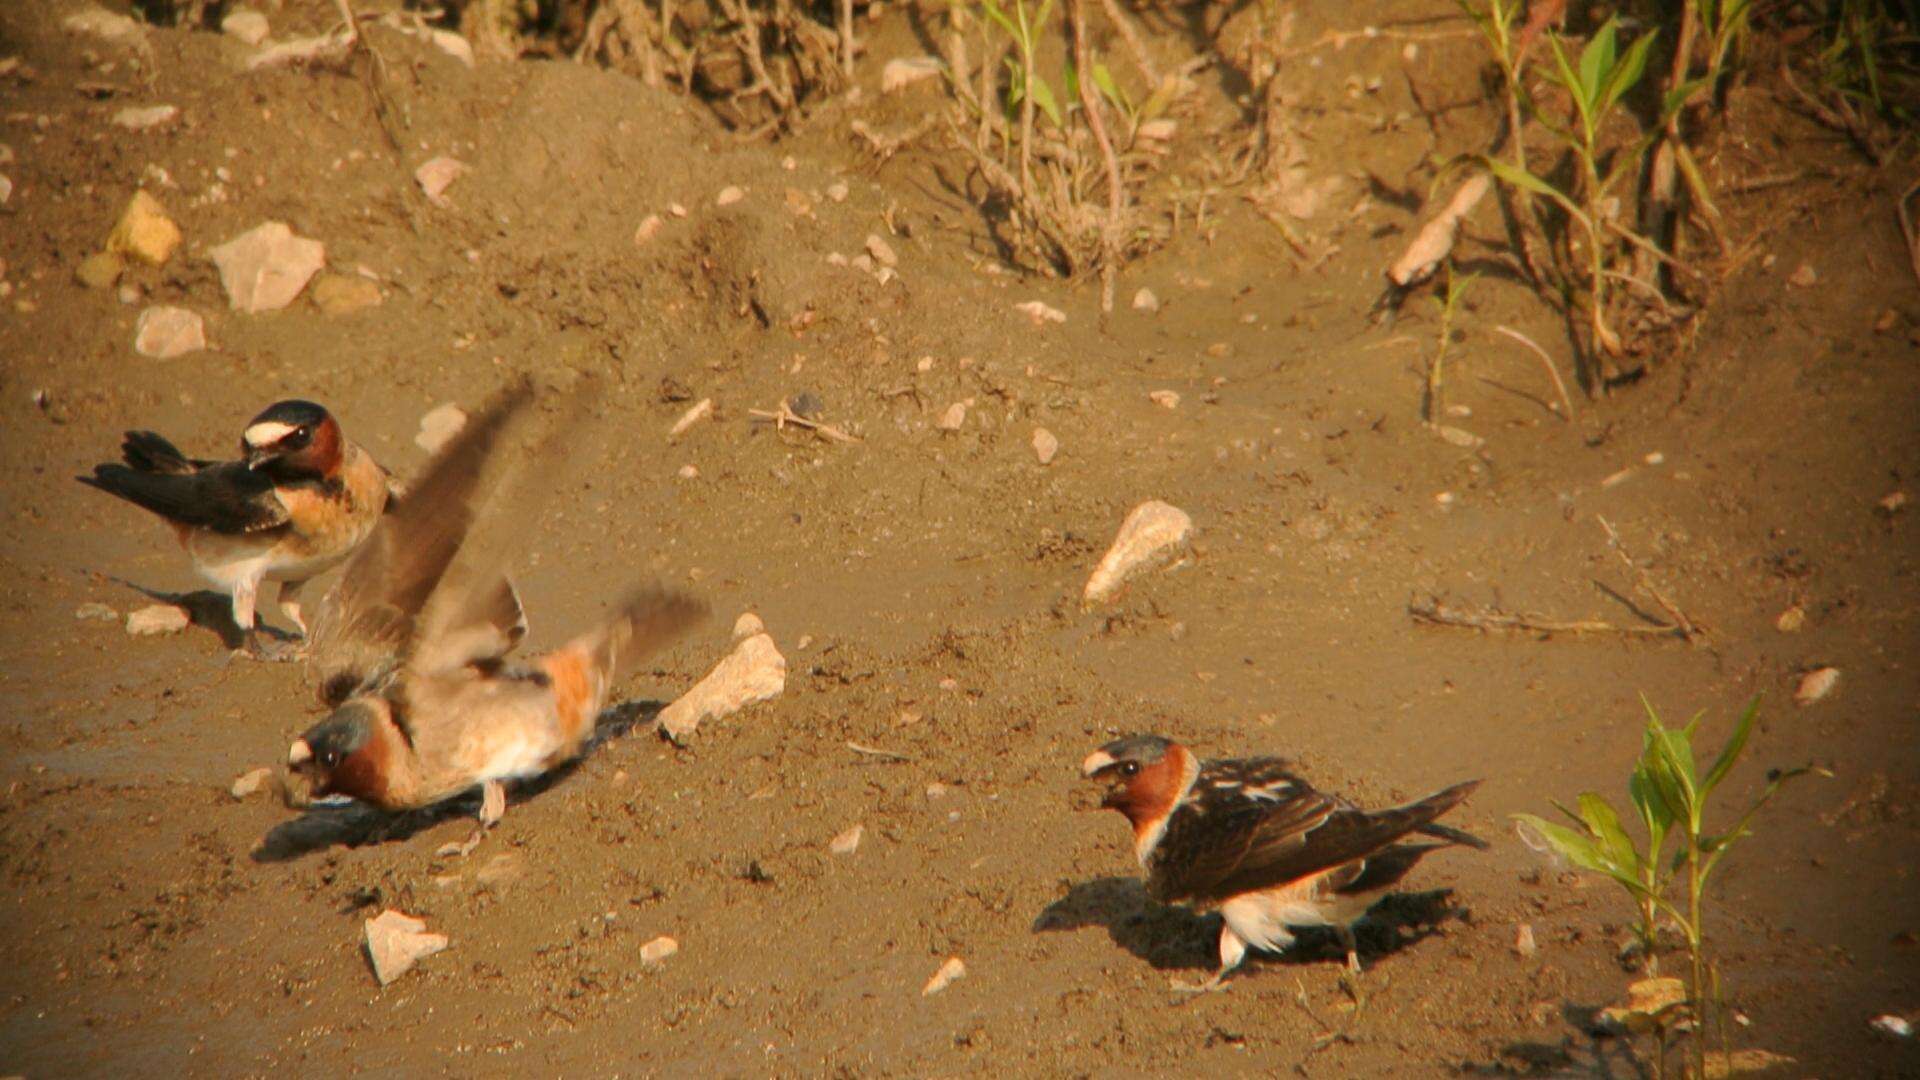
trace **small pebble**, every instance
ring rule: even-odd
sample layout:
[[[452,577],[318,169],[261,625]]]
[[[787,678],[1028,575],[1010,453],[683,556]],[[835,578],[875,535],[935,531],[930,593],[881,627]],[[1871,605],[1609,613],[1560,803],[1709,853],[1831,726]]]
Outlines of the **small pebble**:
[[[430,454],[436,453],[455,435],[463,429],[467,421],[467,413],[457,405],[452,403],[443,403],[423,415],[414,442]]]
[[[677,472],[678,477],[683,480],[691,480],[696,479],[699,475],[697,467],[692,464],[685,464]]]
[[[1514,948],[1515,952],[1523,958],[1531,958],[1538,952],[1533,930],[1530,924],[1523,923],[1518,928]]]
[[[648,942],[641,947],[640,956],[643,962],[652,965],[658,965],[679,952],[678,942],[674,938],[662,935]]]
[[[1788,279],[1789,284],[1801,288],[1809,288],[1817,282],[1817,273],[1810,263],[1801,263]]]
[[[892,267],[897,266],[897,255],[885,239],[876,234],[870,234],[865,240],[865,249],[875,262],[884,267]]]
[[[959,957],[952,957],[945,961],[923,987],[921,996],[929,996],[945,989],[952,983],[966,975],[967,967]]]
[[[1151,391],[1147,396],[1154,404],[1169,410],[1177,409],[1181,401],[1181,396],[1178,392],[1167,389]]]
[[[1809,672],[1802,677],[1794,696],[1796,703],[1802,706],[1810,705],[1823,699],[1834,690],[1840,678],[1841,672],[1836,667],[1826,666]]]
[[[1043,466],[1049,465],[1057,454],[1059,447],[1058,439],[1045,428],[1035,428],[1032,438],[1032,446],[1039,464]]]
[[[725,207],[742,201],[746,194],[741,187],[730,185],[721,190],[715,197],[715,206],[720,207]]]
[[[964,402],[953,402],[936,423],[936,427],[941,431],[956,432],[963,428],[968,408]]]
[[[74,617],[79,620],[118,621],[119,614],[114,608],[94,600],[80,604],[75,610]]]
[[[1154,292],[1145,286],[1137,290],[1132,300],[1131,305],[1134,310],[1151,314],[1159,312],[1161,305],[1159,300]]]
[[[153,636],[177,633],[191,624],[187,611],[173,605],[157,604],[141,608],[130,613],[127,618],[125,627],[127,634],[135,636]]]
[[[850,855],[857,851],[864,834],[864,826],[857,823],[835,836],[829,846],[831,853],[840,856]]]
[[[1063,323],[1068,319],[1065,313],[1038,300],[1015,303],[1014,309],[1028,315],[1036,327],[1050,322]]]
[[[1780,633],[1791,633],[1799,631],[1804,625],[1806,618],[1806,614],[1803,608],[1797,604],[1786,609],[1776,618],[1775,627]]]
[[[827,197],[835,203],[843,203],[849,195],[848,185],[844,182],[837,181],[827,188]]]
[[[266,767],[259,767],[240,776],[231,784],[230,793],[235,800],[243,800],[258,790],[273,774],[273,769]]]

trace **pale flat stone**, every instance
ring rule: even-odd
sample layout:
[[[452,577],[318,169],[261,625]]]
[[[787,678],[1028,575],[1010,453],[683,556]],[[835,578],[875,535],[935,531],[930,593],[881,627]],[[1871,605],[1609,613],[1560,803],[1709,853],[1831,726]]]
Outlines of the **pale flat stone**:
[[[258,45],[269,37],[270,27],[267,17],[262,13],[246,9],[234,9],[223,18],[220,25],[222,32],[249,45]]]
[[[322,272],[314,283],[312,297],[315,304],[323,313],[330,315],[347,315],[379,306],[384,300],[378,284],[361,276]]]
[[[181,230],[168,216],[158,200],[142,189],[134,193],[108,238],[107,250],[134,258],[153,266],[160,266],[167,262],[182,240]]]
[[[642,961],[651,965],[658,965],[678,953],[679,945],[676,939],[663,935],[649,941],[641,947],[640,954]]]
[[[269,221],[213,249],[210,255],[218,268],[232,308],[249,314],[277,310],[290,304],[325,265],[325,247],[320,241],[295,236],[287,224]]]
[[[190,618],[187,612],[178,606],[163,604],[157,604],[140,608],[130,613],[126,621],[126,633],[135,636],[153,636],[177,633],[190,625]]]
[[[389,909],[364,923],[365,945],[377,979],[384,987],[413,968],[419,960],[448,948],[449,940],[445,935],[427,932],[424,921]]]
[[[922,996],[928,996],[938,993],[947,988],[950,984],[966,975],[967,971],[965,963],[959,957],[949,957],[922,988]]]
[[[1044,428],[1035,428],[1032,438],[1032,446],[1038,463],[1044,466],[1049,465],[1056,457],[1059,447],[1058,439],[1051,432]]]
[[[464,428],[468,418],[464,410],[452,403],[444,403],[427,412],[422,418],[415,439],[416,444],[431,454],[438,452],[445,443]]]
[[[658,719],[663,730],[676,741],[685,740],[703,721],[726,717],[752,704],[770,699],[784,690],[787,663],[768,634],[761,632],[738,642],[733,650],[703,679],[684,695],[661,711]]]
[[[117,111],[111,119],[113,124],[124,129],[138,132],[152,130],[176,121],[181,113],[177,106],[163,104],[143,107],[130,106]]]
[[[230,796],[237,800],[243,800],[259,790],[273,775],[273,770],[268,767],[258,767],[235,779],[230,788]]]
[[[206,348],[204,323],[200,315],[189,310],[170,306],[153,306],[144,310],[136,322],[135,351],[144,356],[162,360],[171,359]]]
[[[449,156],[440,156],[425,162],[415,172],[415,179],[428,199],[436,205],[448,205],[443,193],[451,184],[469,171],[469,167],[464,163]]]
[[[830,851],[835,855],[843,856],[852,854],[857,851],[864,834],[864,825],[856,823],[833,838],[829,845]]]
[[[882,93],[893,93],[917,82],[939,77],[943,70],[943,63],[938,57],[924,55],[915,57],[895,58],[883,66],[881,81]]]

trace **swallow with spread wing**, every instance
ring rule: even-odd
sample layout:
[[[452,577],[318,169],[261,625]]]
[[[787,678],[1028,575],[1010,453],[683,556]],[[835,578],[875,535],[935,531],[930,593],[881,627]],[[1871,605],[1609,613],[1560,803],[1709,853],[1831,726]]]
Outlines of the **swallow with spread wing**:
[[[538,776],[579,755],[610,693],[633,664],[666,645],[705,614],[704,605],[682,594],[654,588],[632,594],[607,623],[524,665],[506,659],[527,631],[518,596],[506,577],[484,559],[464,557],[488,458],[531,394],[515,389],[474,419],[450,441],[349,565],[318,613],[310,663],[331,714],[291,744],[287,765],[311,797],[341,794],[391,812],[420,809],[481,787],[480,826],[467,841],[442,850],[465,856],[505,811],[504,782]],[[502,515],[509,527],[523,529],[526,515]]]
[[[1279,952],[1294,943],[1289,927],[1331,927],[1346,948],[1349,970],[1360,971],[1352,926],[1402,880],[1425,853],[1456,842],[1484,848],[1485,842],[1435,821],[1472,793],[1479,781],[1459,784],[1398,808],[1370,811],[1314,789],[1281,758],[1256,758],[1202,761],[1183,745],[1148,734],[1110,742],[1089,755],[1082,764],[1082,776],[1105,786],[1099,805],[1122,812],[1133,826],[1135,855],[1147,873],[1146,893],[1158,902],[1190,901],[1202,908],[1217,907],[1225,918],[1219,940],[1220,969],[1205,984],[1174,984],[1183,991],[1214,990],[1243,959],[1249,946]],[[1435,842],[1405,843],[1414,832],[1434,838]]]
[[[241,460],[221,462],[189,459],[167,440],[152,431],[128,431],[122,447],[124,463],[101,464],[79,480],[159,515],[172,525],[200,575],[231,595],[233,620],[245,636],[246,651],[257,658],[288,661],[298,656],[298,647],[262,636],[256,621],[256,595],[262,580],[280,581],[279,605],[304,634],[306,626],[297,597],[305,582],[344,561],[370,534],[389,502],[391,478],[369,453],[346,439],[337,421],[321,405],[291,399],[274,404],[253,419],[242,434]]]

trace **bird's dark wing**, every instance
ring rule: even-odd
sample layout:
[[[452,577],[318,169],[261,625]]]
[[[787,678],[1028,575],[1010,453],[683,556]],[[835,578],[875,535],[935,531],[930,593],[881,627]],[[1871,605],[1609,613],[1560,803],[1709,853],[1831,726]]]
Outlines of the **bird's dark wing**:
[[[256,533],[286,524],[289,511],[276,496],[272,480],[236,461],[185,471],[145,471],[119,464],[96,465],[93,475],[77,477],[78,481],[111,493],[178,524],[229,534]]]
[[[1203,770],[1191,803],[1177,810],[1156,853],[1156,891],[1169,898],[1190,897],[1205,902],[1293,882],[1320,872],[1335,869],[1375,853],[1447,812],[1477,786],[1477,782],[1459,785],[1405,806],[1369,812],[1317,791],[1294,777],[1283,787],[1201,787],[1210,770]],[[1271,794],[1247,794],[1262,789]]]
[[[187,458],[168,440],[153,431],[126,431],[122,447],[123,458],[126,464],[137,471],[154,473],[187,474],[215,465],[211,461]]]
[[[332,704],[400,664],[417,632],[421,614],[446,577],[471,526],[488,462],[511,422],[531,401],[532,389],[525,382],[512,387],[472,419],[439,452],[397,507],[385,514],[325,598],[316,617],[310,643],[310,669],[323,699]],[[512,624],[521,622],[517,602],[508,586]],[[504,611],[508,605],[494,593],[488,612]]]

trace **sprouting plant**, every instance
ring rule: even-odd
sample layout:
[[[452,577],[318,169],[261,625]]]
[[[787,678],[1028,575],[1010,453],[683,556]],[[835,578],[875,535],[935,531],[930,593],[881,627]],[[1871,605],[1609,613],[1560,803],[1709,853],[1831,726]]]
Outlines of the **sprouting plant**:
[[[1062,123],[1060,109],[1049,84],[1035,69],[1036,29],[1044,26],[1053,5],[1053,0],[1040,0],[1037,10],[1030,13],[1025,0],[1015,0],[1013,14],[1009,15],[996,0],[981,0],[984,13],[1007,33],[1013,42],[1017,54],[1006,58],[1009,80],[1005,101],[1010,130],[1015,108],[1019,110],[1021,171],[1021,183],[1031,189],[1033,182],[1031,163],[1031,149],[1033,141],[1034,108],[1038,105],[1058,128]]]
[[[1530,814],[1515,815],[1528,842],[1556,853],[1581,869],[1606,874],[1630,894],[1640,915],[1636,930],[1651,972],[1658,973],[1656,930],[1662,916],[1680,927],[1690,966],[1685,998],[1698,1026],[1693,1045],[1696,1074],[1706,1076],[1706,1025],[1712,1005],[1719,1005],[1719,975],[1706,952],[1702,913],[1711,875],[1736,842],[1750,834],[1751,821],[1787,781],[1809,773],[1831,775],[1813,766],[1770,771],[1766,787],[1724,832],[1709,832],[1706,817],[1710,797],[1736,765],[1748,743],[1760,707],[1757,697],[1740,716],[1730,737],[1704,775],[1697,770],[1692,743],[1701,718],[1698,714],[1681,729],[1666,728],[1650,704],[1641,752],[1628,781],[1629,800],[1646,836],[1644,846],[1636,845],[1612,804],[1595,792],[1580,794],[1576,810],[1556,804],[1574,825],[1551,822]],[[1723,1043],[1727,1035],[1723,1018],[1718,1024]]]
[[[1439,423],[1442,415],[1443,364],[1451,339],[1454,321],[1467,289],[1478,276],[1478,272],[1460,276],[1449,261],[1445,289],[1434,299],[1440,310],[1440,325],[1436,351],[1429,366],[1427,383],[1426,420],[1429,425]]]

